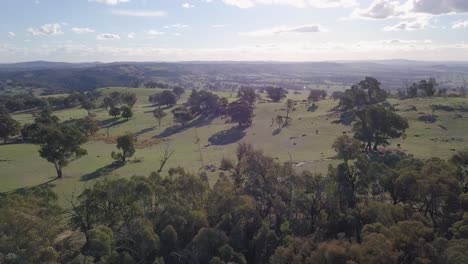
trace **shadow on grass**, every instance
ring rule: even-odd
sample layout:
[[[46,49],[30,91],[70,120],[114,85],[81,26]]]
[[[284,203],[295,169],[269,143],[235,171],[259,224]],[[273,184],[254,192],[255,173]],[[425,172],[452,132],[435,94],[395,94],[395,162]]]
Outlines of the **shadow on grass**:
[[[246,133],[243,128],[236,127],[229,128],[231,129],[221,131],[211,136],[208,140],[209,143],[213,145],[224,145],[231,144],[237,142],[243,138],[246,134]]]
[[[166,110],[170,109],[174,106],[166,106],[152,105],[148,105],[150,106],[145,106],[141,108],[154,108],[153,110],[144,111],[144,113],[153,113],[156,108],[161,107],[161,110],[165,111]]]
[[[49,180],[43,183],[42,183],[32,186],[20,188],[11,191],[5,192],[0,192],[0,196],[10,194],[18,194],[25,195],[38,188],[45,187],[54,182],[55,181],[59,180],[60,179],[56,177],[54,178]],[[54,187],[54,185],[52,185],[48,187]]]
[[[158,135],[154,137],[158,138],[163,138],[171,136],[175,134],[180,133],[194,127],[200,127],[211,124],[211,123],[217,116],[218,115],[211,114],[209,115],[201,115],[199,116],[195,119],[188,123],[184,125],[175,125],[167,128],[162,132]]]
[[[125,119],[114,118],[110,118],[102,121],[101,122],[101,127],[104,128],[108,128],[127,122],[127,120]]]
[[[276,129],[272,132],[273,137],[274,136],[275,136],[281,133],[282,129],[280,128],[278,128]]]
[[[88,181],[99,178],[100,177],[106,175],[119,168],[124,166],[125,165],[124,163],[116,162],[111,164],[110,164],[98,169],[95,171],[81,176],[80,181]]]
[[[135,138],[136,137],[137,137],[141,135],[155,130],[155,127],[148,127],[150,128],[146,128],[139,131],[133,134]]]

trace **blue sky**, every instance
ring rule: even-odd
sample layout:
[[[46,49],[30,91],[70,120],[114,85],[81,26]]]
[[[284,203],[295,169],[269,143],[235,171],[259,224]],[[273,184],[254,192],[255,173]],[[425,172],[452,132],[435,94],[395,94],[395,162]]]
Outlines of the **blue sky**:
[[[12,62],[34,60],[68,61],[72,62],[91,61],[180,61],[203,60],[254,60],[305,61],[382,59],[449,60],[468,60],[468,1],[462,0],[1,0],[0,5],[0,62]]]

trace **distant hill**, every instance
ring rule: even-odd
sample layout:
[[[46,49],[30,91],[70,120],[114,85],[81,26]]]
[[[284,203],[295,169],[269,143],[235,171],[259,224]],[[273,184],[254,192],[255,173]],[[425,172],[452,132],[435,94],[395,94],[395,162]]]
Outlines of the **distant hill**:
[[[49,69],[72,68],[83,68],[95,66],[102,63],[97,62],[87,63],[74,63],[60,62],[38,61],[32,61],[30,62],[22,62],[6,64],[0,64],[0,71],[23,71],[32,70]]]
[[[167,63],[161,62],[125,62],[103,63],[96,62],[84,63],[76,63],[37,61],[8,64],[0,64],[0,83],[11,83],[23,87],[38,87],[53,90],[87,90],[109,86],[132,86],[149,81],[154,81],[183,86],[187,88],[207,88],[221,90],[228,90],[244,85],[262,86],[271,85],[280,85],[289,89],[300,89],[317,85],[337,85],[348,86],[360,80],[366,76],[373,76],[382,82],[383,87],[389,90],[394,90],[405,87],[409,83],[422,79],[433,77],[437,79],[442,86],[449,88],[457,88],[464,84],[464,79],[468,79],[468,62],[434,62],[399,60],[388,60],[384,61],[346,61],[312,62],[207,62],[200,61]]]

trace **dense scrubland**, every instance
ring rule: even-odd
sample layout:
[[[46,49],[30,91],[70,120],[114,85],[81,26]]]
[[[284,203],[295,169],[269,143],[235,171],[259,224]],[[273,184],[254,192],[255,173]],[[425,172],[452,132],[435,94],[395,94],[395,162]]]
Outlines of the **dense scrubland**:
[[[468,153],[465,146],[467,138],[468,101],[462,89],[454,93],[438,86],[434,79],[419,81],[392,94],[384,90],[376,79],[368,77],[345,90],[336,88],[333,93],[323,89],[287,90],[278,86],[246,87],[225,91],[190,90],[180,86],[152,82],[133,88],[102,88],[89,91],[39,96],[33,92],[11,94],[1,99],[0,135],[6,144],[0,146],[1,191],[0,222],[0,262],[9,263],[359,263],[467,263],[468,241]]]

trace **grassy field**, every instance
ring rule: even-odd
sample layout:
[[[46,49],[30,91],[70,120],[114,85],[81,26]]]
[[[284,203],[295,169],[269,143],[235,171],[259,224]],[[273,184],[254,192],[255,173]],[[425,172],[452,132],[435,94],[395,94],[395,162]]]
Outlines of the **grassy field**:
[[[149,95],[155,93],[157,89],[131,89],[138,95],[138,101],[134,108],[134,117],[128,121],[120,120],[113,123],[106,110],[100,109],[95,111],[96,118],[111,125],[101,129],[96,137],[84,146],[88,151],[88,155],[71,163],[64,171],[64,178],[53,182],[56,190],[65,206],[73,192],[79,193],[82,188],[103,177],[129,177],[133,175],[147,175],[158,169],[160,156],[163,148],[168,144],[176,151],[164,169],[181,166],[191,171],[197,171],[208,165],[218,166],[222,157],[234,158],[237,143],[243,141],[248,142],[261,149],[267,154],[281,161],[287,161],[291,157],[299,169],[306,169],[326,173],[329,164],[336,164],[331,146],[335,138],[351,131],[351,127],[332,123],[337,118],[329,112],[337,103],[330,99],[318,103],[318,109],[314,112],[307,112],[306,93],[296,94],[290,92],[289,97],[296,101],[295,110],[291,115],[293,121],[289,127],[277,131],[277,125],[271,125],[273,117],[279,114],[285,114],[284,103],[273,103],[262,100],[256,104],[254,123],[251,127],[242,132],[232,129],[235,124],[227,124],[220,118],[201,125],[188,125],[189,129],[173,130],[174,124],[170,113],[164,118],[161,127],[158,127],[147,99]],[[431,98],[433,99],[390,100],[400,114],[409,120],[410,128],[407,132],[407,138],[393,141],[391,147],[397,148],[399,143],[401,149],[422,158],[437,156],[443,158],[449,158],[455,151],[463,148],[468,140],[468,112],[451,112],[437,111],[438,121],[429,125],[416,119],[423,113],[431,113],[430,105],[435,104],[468,106],[468,99],[454,98]],[[36,146],[27,144],[0,145],[0,193],[40,184],[55,179],[55,173],[52,165],[39,157]],[[136,154],[130,163],[112,171],[105,171],[106,166],[112,163],[110,153],[115,150],[114,138],[127,132],[137,134],[138,146]],[[63,121],[73,118],[79,118],[88,115],[85,110],[79,108],[53,112]],[[33,118],[29,112],[13,116],[22,123],[31,122]],[[226,141],[210,143],[209,138],[215,135],[223,135],[227,133],[229,136],[219,137]],[[127,88],[106,88],[101,90],[105,94],[115,91],[123,91]],[[235,100],[229,92],[223,92],[218,95]],[[180,101],[181,104],[188,98],[186,93]],[[408,111],[413,105],[417,110]],[[208,174],[215,175],[215,171]]]

